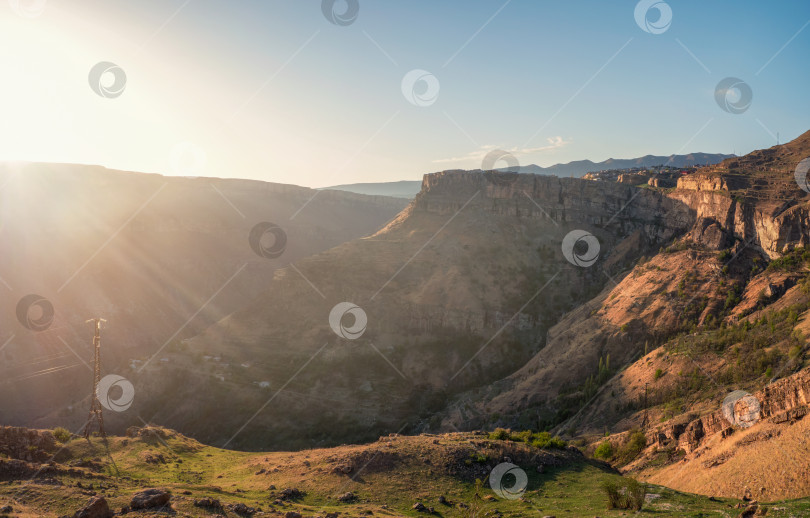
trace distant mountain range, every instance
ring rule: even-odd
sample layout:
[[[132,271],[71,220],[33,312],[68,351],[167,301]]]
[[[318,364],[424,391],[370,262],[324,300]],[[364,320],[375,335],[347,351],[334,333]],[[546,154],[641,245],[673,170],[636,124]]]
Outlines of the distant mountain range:
[[[613,169],[623,169],[667,165],[673,167],[686,167],[698,165],[714,165],[725,159],[737,156],[728,154],[695,153],[684,155],[676,155],[664,156],[646,155],[642,157],[630,159],[615,159],[611,158],[601,162],[595,163],[589,160],[574,161],[564,164],[557,164],[545,168],[533,164],[521,167],[519,172],[549,175],[555,175],[559,177],[580,177],[590,172]]]
[[[611,158],[598,163],[588,160],[575,161],[544,167],[532,164],[520,168],[521,173],[548,175],[552,175],[560,177],[581,177],[590,172],[612,169],[622,169],[668,165],[674,167],[686,167],[698,165],[713,165],[719,163],[725,159],[736,157],[732,154],[692,153],[692,154],[663,156],[650,155],[629,159],[615,159]],[[378,195],[403,198],[413,198],[420,191],[422,182],[418,180],[406,181],[346,184],[323,188],[369,195]]]
[[[360,194],[385,196],[411,199],[421,190],[422,180],[409,181],[405,180],[403,181],[372,183],[360,183],[339,185],[323,188],[330,190],[346,191]]]

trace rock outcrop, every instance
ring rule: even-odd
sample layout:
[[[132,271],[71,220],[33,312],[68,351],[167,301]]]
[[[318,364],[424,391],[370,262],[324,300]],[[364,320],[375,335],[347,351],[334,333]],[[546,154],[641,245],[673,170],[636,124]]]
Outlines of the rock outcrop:
[[[735,427],[748,426],[760,420],[776,423],[792,422],[801,419],[807,414],[810,403],[810,370],[804,370],[789,377],[778,380],[749,396],[740,399],[734,404],[695,419],[654,430],[647,433],[647,444],[662,448],[674,447],[689,453],[697,449],[710,437],[719,433],[724,437],[732,434]],[[747,398],[753,397],[756,401]]]
[[[696,217],[714,220],[725,230],[738,239],[759,250],[771,259],[776,258],[792,248],[810,244],[810,196],[799,184],[795,172],[800,161],[810,156],[810,131],[784,145],[756,151],[746,156],[727,159],[720,164],[706,168],[695,174],[679,178],[676,189],[668,195],[680,201],[696,211]]]
[[[43,462],[49,458],[56,449],[56,441],[52,433],[46,430],[38,430],[16,427],[0,426],[0,453],[10,458],[30,462]]]

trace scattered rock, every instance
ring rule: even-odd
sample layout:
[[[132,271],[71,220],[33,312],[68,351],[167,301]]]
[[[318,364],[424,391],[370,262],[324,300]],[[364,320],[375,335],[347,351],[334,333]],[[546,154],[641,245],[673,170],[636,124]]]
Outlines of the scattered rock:
[[[285,518],[302,518],[302,516],[300,513],[293,511],[289,511],[285,514]]]
[[[13,507],[9,505],[4,505],[6,506],[0,507],[0,513],[7,514],[12,513],[13,511]]]
[[[451,504],[446,498],[444,495],[440,495],[442,496],[439,496],[438,501],[440,504],[447,505],[451,505]]]
[[[435,511],[433,507],[428,507],[421,503],[422,502],[417,502],[411,507],[418,512],[433,514]]]
[[[341,502],[347,503],[356,500],[357,497],[351,492],[347,492],[337,498]]]
[[[261,475],[266,473],[266,469],[263,468],[259,470],[254,474],[257,475]]]
[[[217,499],[209,497],[204,498],[195,500],[193,505],[197,507],[205,508],[210,509],[222,509],[221,502]]]
[[[258,511],[254,508],[250,507],[243,503],[239,503],[228,506],[234,513],[242,515],[251,515],[256,513]]]
[[[150,464],[166,464],[166,459],[162,453],[148,452],[149,451],[142,453],[142,458],[145,463]]]
[[[98,497],[91,500],[88,505],[76,512],[73,516],[73,518],[110,518],[113,516],[113,512],[109,508],[108,504],[105,498],[101,497]]]
[[[336,466],[332,469],[333,473],[342,474],[348,474],[352,472],[353,468],[351,465],[343,464],[341,464]]]
[[[292,500],[303,497],[305,493],[301,491],[296,488],[285,488],[281,493],[281,498],[285,500]]]
[[[130,505],[133,510],[162,507],[169,503],[171,497],[171,493],[165,490],[154,488],[141,491],[133,495]]]

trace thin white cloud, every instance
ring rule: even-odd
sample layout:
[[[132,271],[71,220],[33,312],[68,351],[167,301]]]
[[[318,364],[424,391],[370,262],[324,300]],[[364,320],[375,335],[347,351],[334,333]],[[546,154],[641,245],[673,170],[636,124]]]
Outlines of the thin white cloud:
[[[507,148],[494,145],[484,145],[479,149],[471,152],[464,156],[447,158],[433,160],[434,163],[481,162],[488,153],[496,149],[501,149],[510,153],[516,157],[524,156],[558,149],[570,144],[572,140],[566,140],[560,136],[547,138],[548,145],[532,148],[521,148],[517,147]]]

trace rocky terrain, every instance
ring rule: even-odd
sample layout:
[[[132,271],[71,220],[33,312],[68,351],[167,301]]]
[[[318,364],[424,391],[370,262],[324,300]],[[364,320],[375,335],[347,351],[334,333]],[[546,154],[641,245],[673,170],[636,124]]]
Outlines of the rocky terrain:
[[[125,436],[86,440],[63,438],[56,448],[48,447],[45,461],[28,461],[13,457],[0,459],[0,514],[17,517],[59,517],[109,518],[113,516],[240,516],[302,518],[439,516],[456,517],[483,516],[627,516],[627,509],[610,509],[602,484],[620,484],[626,481],[604,462],[587,459],[579,450],[562,445],[541,447],[481,432],[402,436],[390,433],[366,444],[290,452],[238,452],[209,447],[163,427],[130,427]],[[643,512],[663,516],[697,516],[701,511],[734,517],[751,504],[735,499],[699,497],[652,485],[647,486]],[[797,516],[808,509],[810,503],[805,499],[769,505],[768,516]],[[0,436],[50,436],[48,432],[29,430],[22,432],[0,428]],[[509,465],[513,478],[497,478],[495,467]]]
[[[424,176],[422,191],[405,211],[375,235],[349,242],[298,262],[298,271],[280,269],[266,293],[188,342],[186,352],[172,355],[167,365],[155,365],[134,381],[140,397],[138,411],[144,419],[160,421],[179,429],[192,430],[199,440],[248,448],[270,443],[276,448],[334,444],[391,431],[416,431],[441,424],[435,417],[448,396],[496,381],[519,368],[546,345],[546,333],[565,311],[587,301],[642,255],[653,251],[689,229],[694,217],[689,208],[657,192],[621,185],[521,174],[447,171]],[[581,229],[592,231],[599,239],[599,266],[591,269],[574,266],[561,253],[561,241],[570,231]],[[346,340],[330,328],[329,313],[341,301],[359,305],[368,321],[361,337]],[[206,361],[188,362],[188,357],[228,357],[228,369]],[[227,400],[232,418],[224,422],[210,417]],[[589,376],[590,364],[572,377]],[[255,385],[263,380],[269,384],[269,392]],[[148,402],[162,401],[160,408]]]

